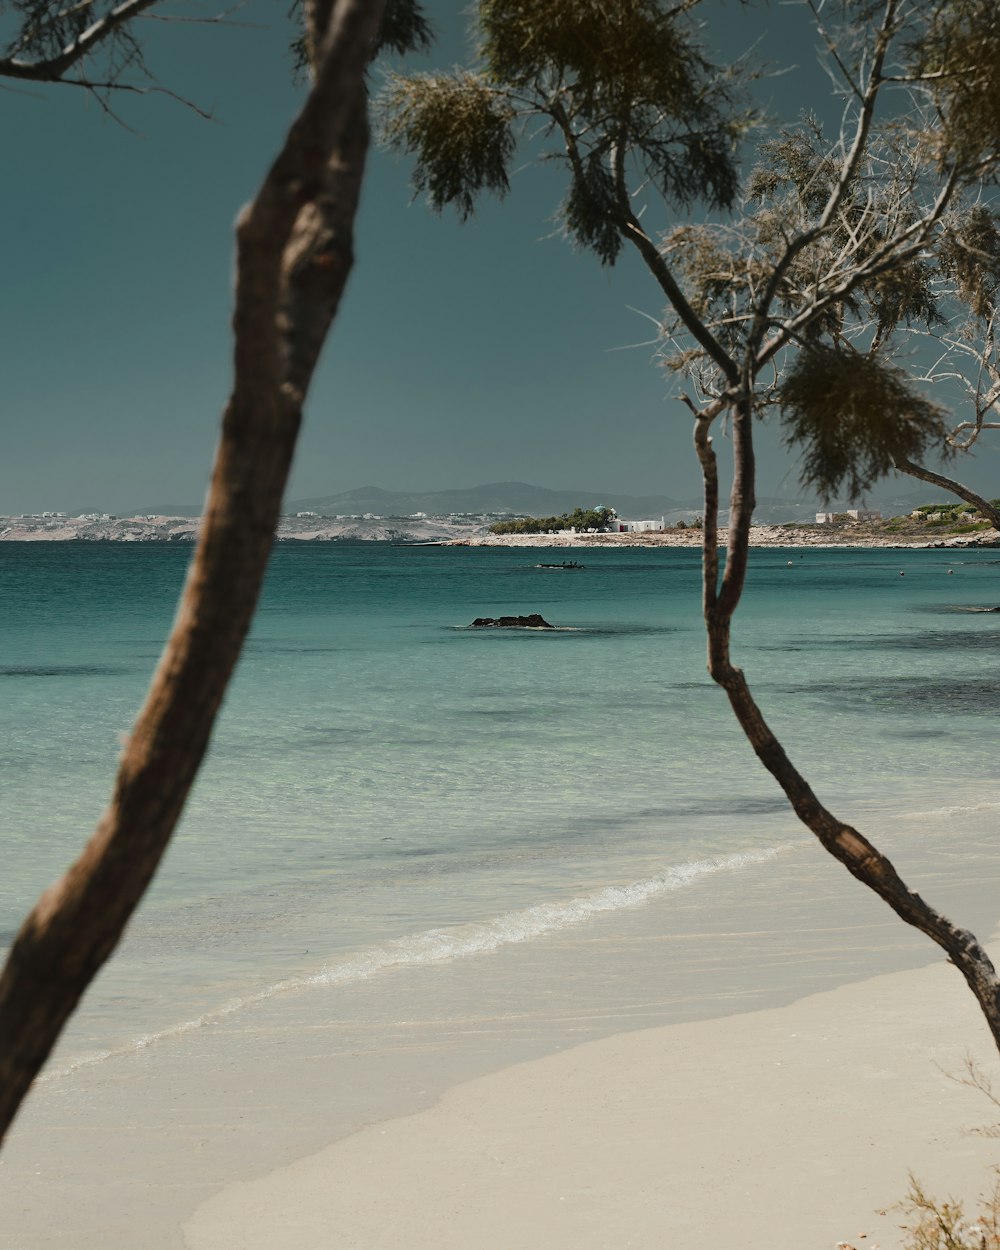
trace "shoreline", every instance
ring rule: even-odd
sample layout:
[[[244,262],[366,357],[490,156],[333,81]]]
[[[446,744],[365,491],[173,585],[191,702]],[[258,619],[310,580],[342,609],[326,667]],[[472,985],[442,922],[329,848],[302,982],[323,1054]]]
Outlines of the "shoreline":
[[[764,1243],[771,1250],[808,1250],[863,1231],[873,1207],[903,1197],[906,1165],[916,1168],[936,1194],[981,1177],[980,1154],[963,1154],[950,1101],[954,1092],[930,1060],[955,1066],[985,1032],[970,994],[932,946],[805,839],[734,872],[703,875],[648,906],[615,910],[536,942],[512,943],[488,953],[331,985],[329,991],[278,995],[169,1039],[41,1083],[20,1116],[0,1166],[2,1250],[136,1250],[521,1250],[599,1250],[693,1243],[709,1250]],[[900,813],[884,841],[915,889],[930,888],[942,909],[983,934],[995,929],[1000,862],[986,833],[993,807],[967,829],[968,857],[939,859],[936,840]],[[842,1153],[872,1168],[899,1164],[861,1212],[843,1204],[855,1191],[856,1171],[837,1182]],[[838,1219],[830,1237],[813,1206],[792,1217],[772,1189],[787,1176],[790,1192],[826,1195]],[[802,1077],[791,1075],[791,1036],[821,1038]],[[703,1226],[720,1202],[755,1233],[752,1244],[712,1214],[710,1241]],[[758,1222],[770,1213],[799,1240],[757,1237]],[[863,1106],[837,1102],[838,1079],[861,1092]],[[990,1117],[977,1098],[958,1127]],[[794,1179],[805,1139],[814,1172]],[[895,999],[883,990],[895,976],[910,978]],[[933,1133],[917,1154],[908,1151],[928,1125]],[[855,1246],[887,1250],[895,1243],[868,1239]],[[555,1191],[573,1207],[545,1208]],[[820,1011],[799,1025],[787,1013]],[[909,1118],[897,1119],[900,1090]]]
[[[998,1114],[982,1094],[959,1084],[967,1054],[994,1080],[1000,1065],[977,1007],[955,970],[941,962],[918,970],[892,973],[749,1014],[617,1034],[455,1086],[426,1111],[373,1123],[341,1141],[249,1182],[232,1184],[201,1205],[183,1228],[186,1250],[498,1250],[599,1250],[693,1244],[707,1250],[758,1244],[772,1250],[892,1250],[903,1245],[901,1203],[911,1172],[938,1201],[958,1198],[972,1215],[978,1196],[991,1190],[1000,1144],[987,1135]]]
[[[909,539],[877,533],[853,534],[845,531],[843,537],[820,533],[817,528],[755,525],[750,530],[750,546],[754,548],[796,549],[807,547],[826,549],[846,548],[859,549],[893,549],[897,550],[993,548],[1000,546],[1000,531],[993,530],[938,539],[919,534]],[[485,546],[590,549],[643,547],[702,548],[701,531],[693,529],[642,533],[604,534],[485,535],[442,542],[436,545],[455,546]]]
[[[201,848],[190,840],[177,862],[183,873],[202,868],[204,885],[180,892],[185,904],[138,924],[89,998],[100,1040],[102,1011],[124,1045],[64,1078],[51,1073],[26,1109],[0,1167],[0,1250],[180,1250],[182,1224],[215,1194],[240,1181],[252,1185],[364,1127],[384,1125],[433,1106],[449,1089],[600,1037],[715,1020],[671,1065],[689,1073],[660,1114],[707,1146],[703,1171],[718,1185],[717,1157],[731,1133],[722,1111],[703,1112],[722,1078],[742,1108],[765,1063],[752,1060],[740,1019],[838,985],[940,958],[807,840],[780,795],[772,794],[729,719],[714,725],[698,703],[720,697],[692,665],[703,661],[693,577],[698,555],[613,553],[579,559],[610,571],[592,588],[530,568],[549,554],[352,552],[284,552],[292,569],[244,678],[261,697],[246,704],[219,761],[240,747],[237,770],[206,779]],[[989,683],[982,680],[997,617],[941,617],[932,613],[985,599],[995,582],[991,553],[960,557],[805,553],[802,595],[785,590],[799,556],[757,555],[761,581],[777,587],[767,618],[779,623],[752,636],[763,681],[817,788],[862,830],[871,827],[910,885],[952,918],[987,936],[997,926],[996,757],[988,751]],[[93,634],[54,629],[65,613],[26,593],[15,620],[25,654],[54,665],[11,687],[12,740],[20,744],[19,690],[39,692],[23,706],[37,718],[54,706],[61,686],[87,756],[37,732],[17,758],[26,783],[21,811],[62,811],[73,829],[94,732],[87,720],[104,692],[111,700],[126,690],[117,685],[117,663],[151,660],[161,621],[132,611],[133,583],[105,600],[123,568],[142,563],[163,575],[151,585],[165,591],[182,554],[10,551],[39,581],[48,567],[74,568],[76,593],[63,603],[100,607]],[[553,644],[468,641],[450,627],[525,587],[571,603],[577,595],[589,614],[640,626]],[[299,595],[315,567],[356,566],[364,580],[379,581],[365,614],[330,615],[327,588],[313,600]],[[826,1030],[845,1034],[836,1066],[857,1082],[867,1067],[870,1006],[845,1006]],[[338,758],[364,770],[369,760],[390,761],[371,786],[316,788]],[[256,834],[265,856],[295,853],[297,868],[273,873],[242,873],[242,838]],[[61,660],[107,662],[116,684],[57,682]],[[341,858],[325,811],[343,796],[359,835]],[[648,1165],[662,1173],[675,1165],[669,1143],[653,1143],[628,1174]],[[379,712],[370,738],[343,720],[349,704]],[[660,1073],[627,1052],[612,1067],[642,1072],[659,1089]],[[515,737],[531,748],[518,767],[503,771],[505,746]],[[422,788],[442,763],[441,800],[427,806]],[[577,1095],[567,1087],[567,1111],[590,1104],[597,1076]],[[429,599],[415,597],[424,573],[437,567],[440,580]],[[387,939],[406,938],[406,961],[385,960]],[[456,1159],[448,1177],[452,1190],[466,1183],[466,1156]],[[391,800],[378,820],[368,801],[383,783]],[[892,1048],[903,1053],[923,1033],[897,1032]],[[361,626],[378,632],[362,655],[354,648]],[[820,1131],[778,1119],[782,1137]],[[391,1189],[410,1155],[386,1161]],[[342,661],[331,659],[342,621],[348,629]],[[604,1131],[577,1121],[570,1137],[599,1137]],[[695,1225],[674,1240],[698,1246],[704,1239]],[[514,1175],[522,1148],[510,1143],[507,1174]],[[837,1168],[839,1154],[821,1151],[817,1165]],[[274,736],[275,751],[263,752],[258,733]],[[106,719],[112,753],[118,717]],[[339,1173],[325,1172],[325,1187],[340,1186]],[[315,733],[342,726],[351,738]],[[614,1191],[599,1206],[615,1213]],[[640,1229],[636,1244],[659,1244]]]
[[[369,544],[424,547],[481,546],[591,549],[633,547],[702,548],[701,530],[694,528],[632,533],[489,534],[485,521],[457,520],[442,517],[315,518],[282,516],[275,532],[275,543],[285,545]],[[0,543],[168,545],[190,547],[198,539],[201,517],[144,516],[91,518],[0,517]],[[887,533],[876,524],[863,524],[841,528],[791,523],[779,525],[753,524],[749,544],[755,548],[798,548],[959,549],[1000,546],[1000,532],[994,529],[949,536],[926,531],[907,534]],[[725,546],[725,530],[720,528],[720,546]]]

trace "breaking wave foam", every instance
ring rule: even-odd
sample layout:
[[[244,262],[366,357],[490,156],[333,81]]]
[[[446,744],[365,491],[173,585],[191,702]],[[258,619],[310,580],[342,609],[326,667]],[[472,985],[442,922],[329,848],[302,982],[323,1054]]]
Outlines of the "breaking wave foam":
[[[562,902],[540,904],[501,915],[489,921],[466,924],[447,929],[435,928],[397,939],[354,953],[315,973],[284,979],[253,993],[232,1000],[193,1019],[131,1040],[129,1044],[77,1058],[41,1077],[42,1081],[64,1077],[78,1070],[166,1042],[218,1022],[234,1014],[282,994],[311,988],[343,985],[366,980],[382,972],[409,967],[430,966],[473,956],[488,954],[506,946],[529,941],[583,924],[602,914],[640,907],[653,900],[714,873],[733,871],[774,858],[782,848],[772,847],[757,851],[733,854],[674,866],[653,877],[620,886],[611,886]]]

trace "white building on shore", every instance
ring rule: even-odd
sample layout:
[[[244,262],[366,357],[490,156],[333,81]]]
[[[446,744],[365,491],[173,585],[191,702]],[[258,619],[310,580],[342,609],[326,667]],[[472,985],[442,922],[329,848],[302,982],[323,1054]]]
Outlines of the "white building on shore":
[[[658,532],[666,530],[665,518],[661,517],[657,520],[626,520],[616,517],[617,533],[635,533]]]

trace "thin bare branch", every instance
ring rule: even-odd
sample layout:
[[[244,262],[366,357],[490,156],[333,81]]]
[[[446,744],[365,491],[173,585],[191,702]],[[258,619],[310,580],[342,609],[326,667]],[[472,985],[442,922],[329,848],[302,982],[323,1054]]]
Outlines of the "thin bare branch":
[[[61,77],[59,81],[61,85],[79,87],[94,93],[103,109],[120,125],[134,134],[139,133],[111,109],[106,96],[101,95],[102,90],[142,96],[149,95],[161,95],[174,101],[189,109],[206,121],[216,121],[214,114],[204,109],[194,101],[158,84],[149,84],[145,86],[109,80],[105,81]]]
[[[782,280],[798,254],[823,235],[838,212],[849,188],[856,178],[865,153],[882,79],[881,75],[896,19],[898,0],[887,0],[882,22],[877,34],[871,70],[865,90],[861,95],[861,103],[852,144],[842,164],[839,176],[817,221],[789,244],[784,255],[775,266],[758,309],[755,323],[748,336],[747,351],[754,372],[758,371],[781,346],[772,344],[760,348],[766,330],[771,307]]]

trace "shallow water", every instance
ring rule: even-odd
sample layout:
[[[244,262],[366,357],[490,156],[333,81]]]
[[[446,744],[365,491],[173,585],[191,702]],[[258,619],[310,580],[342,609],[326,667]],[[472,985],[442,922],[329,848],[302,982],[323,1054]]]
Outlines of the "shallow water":
[[[99,981],[60,1048],[61,1070],[254,1007],[274,994],[328,992],[331,986],[532,943],[622,909],[663,908],[701,875],[733,875],[805,836],[740,737],[724,699],[705,676],[697,552],[665,549],[587,551],[582,571],[540,570],[538,549],[287,546],[277,548],[263,601],[206,764],[164,867],[118,956]],[[876,831],[888,822],[905,858],[947,814],[947,839],[956,846],[996,810],[997,761],[988,726],[1000,692],[1000,616],[983,610],[1000,601],[1000,579],[988,552],[755,551],[734,647],[768,716],[798,765],[837,812]],[[0,544],[3,827],[6,871],[0,884],[0,933],[9,936],[34,897],[80,847],[105,802],[122,734],[127,732],[169,626],[190,551],[170,546]],[[538,611],[557,631],[472,631],[475,617]]]
[[[166,862],[121,948],[97,981],[17,1120],[0,1162],[1,1250],[184,1250],[183,1220],[222,1186],[264,1174],[372,1121],[418,1109],[464,1078],[620,1030],[744,1012],[938,956],[808,839],[736,730],[726,702],[705,676],[695,551],[588,551],[579,572],[538,571],[538,550],[288,546],[277,549],[262,606],[202,774]],[[911,886],[985,937],[1000,917],[997,766],[990,730],[997,697],[998,570],[988,553],[807,551],[755,551],[734,647],[769,718],[822,797],[889,851]],[[36,893],[79,848],[103,806],[119,750],[167,632],[189,552],[175,547],[0,545],[0,711],[4,732],[0,930],[7,941]],[[560,628],[555,632],[469,631],[475,616],[538,611]]]

